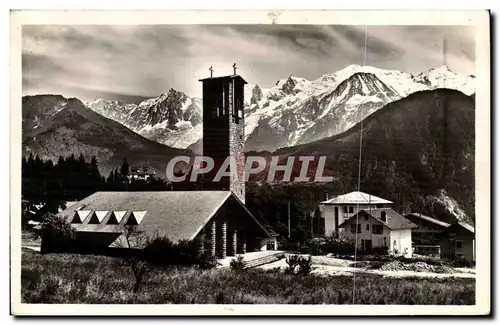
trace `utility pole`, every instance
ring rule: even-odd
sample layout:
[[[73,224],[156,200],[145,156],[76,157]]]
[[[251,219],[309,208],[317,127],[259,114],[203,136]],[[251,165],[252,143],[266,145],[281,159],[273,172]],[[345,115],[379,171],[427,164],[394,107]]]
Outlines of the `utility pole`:
[[[290,202],[288,199],[287,205],[287,209],[288,225],[288,239],[290,239],[291,235],[291,228],[290,230],[291,225],[290,218],[291,220],[290,211]]]

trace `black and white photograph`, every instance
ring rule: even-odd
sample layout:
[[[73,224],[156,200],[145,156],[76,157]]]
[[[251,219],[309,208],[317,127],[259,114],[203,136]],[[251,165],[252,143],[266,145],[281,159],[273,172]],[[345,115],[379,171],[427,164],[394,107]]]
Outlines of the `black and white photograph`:
[[[12,12],[11,63],[11,312],[16,315],[126,315],[161,314],[320,314],[325,315],[408,314],[453,314],[486,315],[490,313],[490,118],[489,15],[488,11],[432,12],[243,12],[71,12]],[[197,305],[196,310],[179,307]]]

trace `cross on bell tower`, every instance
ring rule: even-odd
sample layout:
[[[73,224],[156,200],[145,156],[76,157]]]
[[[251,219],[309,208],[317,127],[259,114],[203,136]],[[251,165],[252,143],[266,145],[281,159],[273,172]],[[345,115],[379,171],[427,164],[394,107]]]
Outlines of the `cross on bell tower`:
[[[210,71],[210,78],[214,77],[213,76],[213,72],[214,70],[212,66],[211,65],[209,69]]]
[[[236,75],[236,73],[237,67],[235,62],[233,65],[234,73],[232,74]]]

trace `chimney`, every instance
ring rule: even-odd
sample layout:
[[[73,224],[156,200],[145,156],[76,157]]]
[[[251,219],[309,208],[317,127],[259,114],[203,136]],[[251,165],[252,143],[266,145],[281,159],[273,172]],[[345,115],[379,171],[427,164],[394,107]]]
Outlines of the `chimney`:
[[[329,200],[329,196],[328,191],[325,190],[324,194],[325,200],[325,201]]]

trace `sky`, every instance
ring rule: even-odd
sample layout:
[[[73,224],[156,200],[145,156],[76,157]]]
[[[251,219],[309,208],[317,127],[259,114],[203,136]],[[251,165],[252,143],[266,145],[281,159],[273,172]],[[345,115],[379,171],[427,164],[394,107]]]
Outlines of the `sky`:
[[[132,26],[114,25],[64,25],[22,26],[22,71],[23,95],[44,94],[61,94],[66,97],[76,97],[85,101],[99,98],[137,102],[147,98],[156,97],[172,88],[184,92],[190,96],[201,97],[201,84],[198,79],[210,77],[209,67],[214,66],[214,76],[233,74],[232,64],[237,63],[237,72],[248,82],[266,88],[291,75],[313,80],[325,74],[332,73],[351,64],[369,65],[384,69],[395,69],[410,73],[417,73],[446,64],[453,71],[465,74],[474,74],[475,48],[475,31],[473,27],[459,26],[371,26],[323,25],[136,25]],[[446,40],[446,52],[443,56],[443,40]],[[366,60],[365,55],[365,35],[366,39]]]

